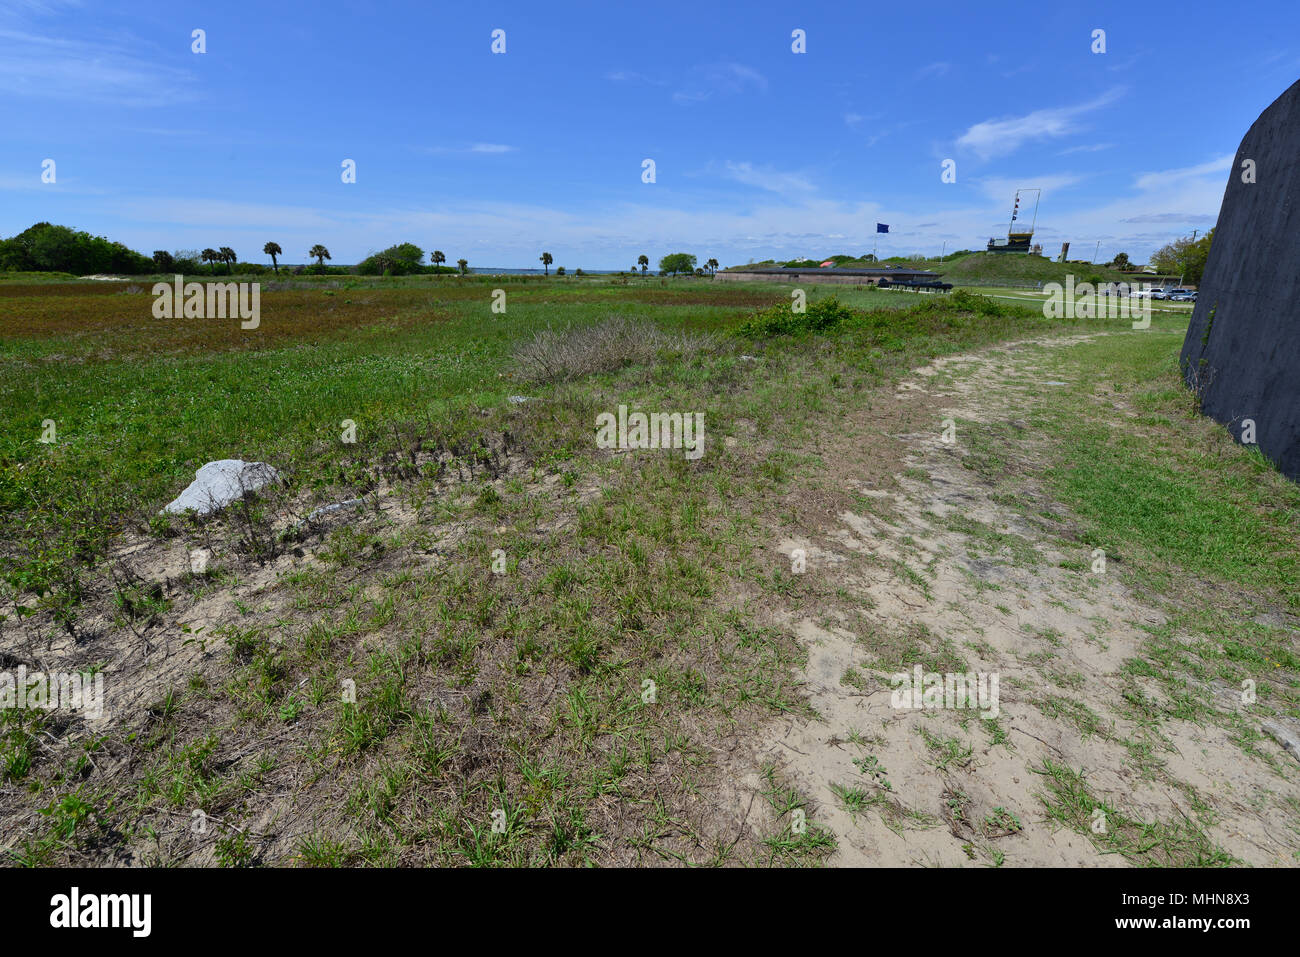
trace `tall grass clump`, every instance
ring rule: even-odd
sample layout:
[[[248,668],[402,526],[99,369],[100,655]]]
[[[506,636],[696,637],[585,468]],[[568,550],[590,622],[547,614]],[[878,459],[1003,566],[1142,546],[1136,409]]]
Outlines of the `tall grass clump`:
[[[549,328],[541,331],[515,349],[514,357],[523,378],[538,383],[575,380],[593,374],[614,371],[625,366],[652,362],[664,355],[683,354],[709,348],[714,339],[706,335],[668,332],[650,321],[614,315],[594,325],[576,327],[558,332]]]

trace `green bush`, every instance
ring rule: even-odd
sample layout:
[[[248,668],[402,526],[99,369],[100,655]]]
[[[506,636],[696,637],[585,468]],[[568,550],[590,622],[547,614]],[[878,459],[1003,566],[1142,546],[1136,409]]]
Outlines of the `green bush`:
[[[792,303],[786,303],[757,313],[738,327],[735,333],[742,337],[754,339],[769,338],[780,335],[794,335],[809,332],[821,332],[833,327],[854,315],[854,310],[839,303],[834,295],[807,303],[805,311],[796,313]]]
[[[948,301],[959,309],[986,316],[1004,316],[1023,312],[1022,308],[1007,305],[990,297],[970,292],[963,289],[957,289],[948,297]]]

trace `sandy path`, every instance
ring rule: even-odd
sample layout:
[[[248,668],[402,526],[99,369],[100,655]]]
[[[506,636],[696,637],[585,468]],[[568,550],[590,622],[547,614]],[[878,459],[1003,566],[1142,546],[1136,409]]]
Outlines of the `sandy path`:
[[[774,543],[783,554],[806,549],[808,575],[827,576],[861,607],[858,615],[838,607],[790,615],[785,619],[810,649],[806,688],[821,720],[789,719],[776,723],[756,762],[773,763],[810,802],[810,819],[830,828],[840,847],[830,862],[843,865],[1051,865],[1128,866],[1123,854],[1102,852],[1090,834],[1051,819],[1043,798],[1053,780],[1040,772],[1047,760],[1082,773],[1088,792],[1136,821],[1200,821],[1213,844],[1251,864],[1294,866],[1300,837],[1283,801],[1300,799],[1299,767],[1278,748],[1282,774],[1241,750],[1221,727],[1168,719],[1155,728],[1137,726],[1124,706],[1122,665],[1144,645],[1142,626],[1165,622],[1157,603],[1131,592],[1116,573],[1094,573],[1087,548],[1069,537],[1069,516],[1044,497],[1027,470],[1016,491],[1035,508],[1019,511],[962,461],[970,442],[984,426],[1015,427],[1031,391],[1088,382],[1084,368],[1047,374],[1038,366],[1049,349],[1059,355],[1087,336],[1026,342],[936,361],[901,383],[895,396],[901,406],[930,400],[940,411],[933,431],[896,436],[907,444],[898,492],[860,486],[858,493],[893,509],[842,512],[837,525],[802,539]],[[888,675],[923,659],[942,662],[945,648],[971,671],[998,676],[998,719],[991,723],[969,708],[895,708]],[[1157,752],[1160,771],[1134,769],[1134,748]],[[1016,444],[1028,461],[1039,438],[1026,433]],[[945,442],[938,419],[958,422],[953,443]]]

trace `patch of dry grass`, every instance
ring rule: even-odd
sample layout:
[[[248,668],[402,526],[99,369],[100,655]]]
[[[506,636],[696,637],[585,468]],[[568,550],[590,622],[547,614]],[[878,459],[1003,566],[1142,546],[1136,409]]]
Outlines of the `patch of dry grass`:
[[[658,358],[692,353],[716,348],[717,338],[711,335],[667,331],[647,320],[612,315],[595,325],[558,331],[547,328],[516,348],[514,355],[522,376],[528,381],[539,382],[569,381],[595,374],[614,371],[628,365],[648,363]]]

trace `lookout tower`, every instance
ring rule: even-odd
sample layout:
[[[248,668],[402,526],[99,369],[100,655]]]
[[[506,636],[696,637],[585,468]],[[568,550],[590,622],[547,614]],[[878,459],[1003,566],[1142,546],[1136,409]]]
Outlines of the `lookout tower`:
[[[1016,191],[1007,237],[1004,241],[990,237],[986,251],[998,253],[1030,253],[1032,237],[1036,223],[1036,217],[1041,194],[1041,188],[1023,188]],[[1028,209],[1027,194],[1022,201],[1022,194],[1036,193],[1030,225],[1026,227],[1022,220]]]

